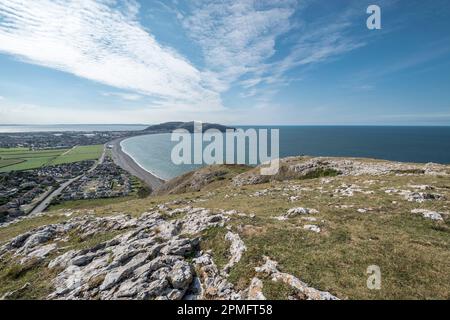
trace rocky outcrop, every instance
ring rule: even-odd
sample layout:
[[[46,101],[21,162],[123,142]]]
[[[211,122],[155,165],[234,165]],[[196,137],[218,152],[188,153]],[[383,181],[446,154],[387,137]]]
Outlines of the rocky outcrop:
[[[303,229],[311,231],[316,233],[320,233],[321,232],[321,228],[316,225],[308,224],[303,226]]]
[[[299,207],[294,208],[290,209],[289,209],[285,215],[287,217],[293,217],[298,215],[302,215],[315,214],[319,213],[319,211],[315,209]]]
[[[22,293],[30,288],[31,284],[27,282],[20,288],[16,290],[11,291],[6,293],[1,297],[0,296],[0,300],[12,300],[21,295]]]
[[[255,277],[252,280],[248,289],[248,299],[251,300],[266,300],[266,298],[263,293],[263,283],[259,278]]]
[[[374,192],[375,191],[366,190],[356,185],[352,185],[342,184],[339,188],[335,189],[333,193],[338,196],[352,197],[353,196],[357,193],[369,194],[373,194]]]
[[[401,196],[406,200],[410,202],[415,202],[422,203],[426,201],[437,200],[443,200],[446,198],[442,195],[437,193],[423,192],[414,191],[408,190],[400,190],[395,188],[385,189],[385,193],[390,194],[397,194]],[[425,189],[421,189],[419,190],[423,190]],[[424,190],[428,190],[430,189],[426,189]]]
[[[422,214],[422,215],[424,218],[436,221],[444,221],[444,219],[442,217],[443,213],[441,213],[429,210],[423,209],[414,209],[410,212],[416,214]]]
[[[139,218],[123,215],[108,217],[85,216],[73,218],[67,222],[41,227],[16,237],[3,246],[0,251],[1,255],[9,253],[22,262],[28,259],[42,259],[54,257],[48,262],[47,267],[58,271],[56,278],[52,280],[54,290],[48,297],[52,299],[181,299],[188,295],[192,296],[196,294],[193,284],[196,277],[195,269],[199,266],[205,268],[204,262],[206,258],[200,256],[197,263],[190,262],[190,257],[198,255],[199,238],[195,236],[205,229],[223,225],[230,217],[220,214],[216,214],[207,209],[199,208],[185,207],[178,210],[186,214],[182,219],[166,220],[165,215],[171,212],[159,209],[144,214]],[[75,233],[82,239],[88,239],[100,234],[113,231],[120,234],[111,239],[81,250],[65,250],[64,244],[70,241],[68,234]],[[240,252],[240,247],[236,246],[232,251],[236,254]],[[232,243],[237,240],[230,236]],[[214,263],[210,259],[209,267]],[[221,293],[224,286],[219,286]],[[237,261],[235,257],[231,265]],[[224,291],[225,298],[228,291]]]
[[[228,262],[221,271],[214,262],[210,251],[203,253],[199,257],[194,260],[202,288],[200,298],[206,299],[237,300],[247,298],[248,294],[247,291],[236,291],[231,283],[226,279],[228,278],[230,269],[241,260],[243,254],[246,250],[246,246],[239,236],[239,235],[228,230],[224,240],[231,242],[229,252],[230,257]]]
[[[230,243],[229,261],[221,270],[217,267],[210,252],[204,252],[199,250],[201,232],[211,227],[224,227],[231,216],[237,215],[248,216],[233,210],[214,212],[208,209],[186,206],[171,210],[167,205],[161,205],[137,218],[124,214],[108,217],[96,217],[92,215],[73,218],[66,222],[41,227],[17,236],[0,248],[0,259],[6,252],[22,263],[34,259],[45,262],[47,268],[56,271],[56,276],[51,282],[54,289],[49,295],[48,299],[232,299],[263,298],[262,293],[257,293],[258,288],[263,288],[255,279],[247,290],[236,291],[228,279],[230,269],[241,260],[243,254],[247,248],[238,234],[228,230],[224,240]],[[66,244],[71,242],[70,234],[75,234],[81,239],[89,240],[108,232],[119,233],[108,241],[101,241],[87,248],[78,250],[67,248]],[[20,290],[5,294],[4,298],[14,297]],[[179,219],[166,219],[180,215]]]
[[[294,276],[293,275],[281,272],[278,269],[278,263],[272,260],[268,257],[264,257],[265,263],[260,267],[254,268],[257,273],[265,274],[266,276],[270,277],[272,281],[281,282],[291,287],[296,290],[296,296],[290,298],[301,300],[337,300],[339,299],[328,292],[321,291],[311,287]]]
[[[285,214],[274,218],[281,221],[286,220],[289,218],[290,218],[301,215],[306,215],[315,214],[319,213],[319,211],[315,209],[310,208],[298,207],[297,207],[289,209]]]
[[[86,238],[96,233],[98,230],[107,231],[121,230],[127,227],[125,223],[129,218],[124,215],[110,217],[100,218],[89,215],[86,216],[73,218],[67,222],[59,224],[54,224],[43,226],[20,235],[14,238],[5,244],[0,249],[0,257],[9,251],[13,256],[25,258],[35,256],[44,258],[56,249],[48,242],[62,242],[67,241],[69,233],[76,232],[81,239]]]
[[[231,242],[230,249],[230,259],[226,266],[225,265],[224,270],[227,274],[231,268],[237,263],[239,262],[242,257],[242,255],[247,249],[244,243],[241,239],[238,234],[233,233],[229,231],[225,236],[225,240]]]
[[[227,280],[228,274],[221,272],[213,260],[211,253],[208,252],[193,260],[196,266],[202,289],[202,293],[199,298],[204,299],[236,300],[244,299],[241,293],[234,290],[234,286]]]
[[[439,200],[443,199],[443,196],[439,194],[435,193],[417,192],[409,192],[405,194],[404,195],[406,200],[412,202],[416,202],[420,203],[424,202],[428,200]]]
[[[390,174],[403,175],[413,174],[434,175],[449,175],[448,167],[442,165],[431,163],[423,165],[421,164],[413,164],[375,160],[370,161],[361,159],[345,158],[318,157],[314,158],[306,157],[288,157],[280,160],[280,169],[276,175],[270,176],[261,175],[259,167],[239,175],[232,179],[234,186],[240,186],[264,183],[275,180],[304,179],[313,178],[330,175],[359,176],[377,176]]]

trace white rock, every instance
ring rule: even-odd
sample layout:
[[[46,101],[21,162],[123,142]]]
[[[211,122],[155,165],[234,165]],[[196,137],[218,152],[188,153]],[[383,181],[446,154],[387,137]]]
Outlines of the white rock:
[[[282,282],[288,285],[297,290],[306,297],[307,300],[340,300],[328,292],[321,291],[311,287],[294,276],[290,274],[280,272],[278,269],[278,263],[270,258],[265,256],[264,258],[265,262],[261,267],[256,267],[255,270],[258,273],[263,273],[271,277],[273,281]]]
[[[193,272],[192,267],[189,263],[179,260],[174,266],[168,276],[168,278],[173,287],[173,288],[181,290],[184,293],[187,289],[192,281],[193,277]]]
[[[322,232],[321,231],[320,227],[319,227],[315,225],[305,225],[304,224],[303,229],[311,231],[318,233]]]
[[[302,217],[301,219],[305,221],[314,222],[316,222],[318,219],[314,217]]]
[[[57,245],[54,243],[50,243],[35,250],[27,254],[27,256],[21,260],[22,262],[20,263],[25,263],[25,261],[26,261],[33,258],[38,259],[43,259],[46,257],[57,248]]]
[[[302,207],[296,207],[298,208],[293,208],[288,210],[285,216],[290,217],[297,216],[295,215],[311,214],[315,214],[319,213],[319,211],[315,209],[306,208]]]
[[[224,239],[230,242],[231,242],[230,249],[230,254],[231,256],[229,261],[224,268],[224,271],[227,273],[235,264],[239,262],[242,257],[243,254],[247,249],[244,243],[241,239],[238,234],[228,231]]]
[[[419,213],[423,215],[423,217],[429,219],[437,221],[443,221],[442,214],[437,212],[424,209],[414,209],[410,212],[415,214]]]
[[[266,300],[266,298],[263,293],[262,291],[263,287],[263,283],[262,282],[259,278],[255,277],[252,280],[248,289],[248,294],[247,299],[250,300]]]

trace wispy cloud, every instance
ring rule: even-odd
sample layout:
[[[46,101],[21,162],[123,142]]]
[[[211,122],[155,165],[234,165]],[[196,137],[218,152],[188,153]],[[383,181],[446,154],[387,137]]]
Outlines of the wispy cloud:
[[[395,73],[408,71],[409,70],[420,71],[421,69],[418,70],[417,67],[422,66],[427,66],[428,63],[450,54],[450,38],[446,37],[443,41],[426,45],[423,49],[411,53],[395,61],[383,65],[383,68],[376,68],[365,70],[355,77],[359,79],[365,79],[376,80]]]
[[[143,97],[142,95],[130,93],[114,92],[103,92],[102,95],[108,97],[118,97],[124,100],[131,101],[138,101],[142,99]]]
[[[334,12],[307,24],[304,11],[312,1],[283,0],[279,1],[260,1],[248,0],[238,1],[228,0],[216,1],[196,1],[192,13],[183,17],[182,24],[192,39],[201,44],[206,64],[217,78],[218,89],[227,90],[232,83],[237,82],[246,92],[241,96],[246,97],[258,96],[258,100],[269,101],[276,93],[276,89],[302,77],[298,74],[294,75],[288,73],[302,66],[307,66],[326,61],[365,45],[365,41],[354,36],[351,32],[355,24],[355,16],[361,15],[361,11],[355,11],[352,5],[338,13]],[[289,34],[289,48],[280,54],[278,46],[280,37]],[[270,85],[270,94],[265,93]]]
[[[367,45],[367,41],[358,36],[354,28],[358,23],[361,12],[356,10],[352,5],[346,7],[340,12],[334,12],[316,19],[312,22],[297,25],[289,40],[292,44],[287,54],[283,57],[275,61],[266,64],[254,77],[247,80],[246,84],[248,88],[258,85],[264,84],[273,87],[289,85],[292,81],[303,80],[305,71],[317,64],[326,62],[335,59],[349,52]],[[291,72],[296,69],[295,75]],[[301,12],[299,16],[305,17]]]
[[[158,99],[158,104],[173,107],[207,109],[216,109],[221,107],[220,97],[215,91],[210,89],[203,73],[173,49],[162,45],[137,22],[136,15],[140,7],[134,0],[120,1],[103,0],[99,1],[90,0],[80,1],[60,0],[56,1],[44,0],[25,1],[17,0],[5,0],[0,2],[0,51],[16,56],[28,62],[64,71],[85,78],[115,87],[134,91],[140,94],[153,96]]]
[[[182,23],[191,38],[201,45],[206,64],[213,74],[218,77],[218,85],[222,85],[223,90],[227,89],[228,85],[246,73],[257,72],[265,61],[275,54],[276,38],[289,30],[291,26],[289,19],[295,12],[297,1],[293,0],[284,0],[275,2],[246,0],[240,1],[227,0],[223,1],[195,1],[191,13],[183,17]]]
[[[0,51],[14,56],[27,62],[59,70],[120,89],[125,92],[108,91],[102,94],[130,101],[139,101],[144,96],[151,96],[150,108],[207,112],[223,110],[222,95],[233,86],[239,87],[241,98],[254,98],[255,106],[265,106],[273,102],[279,88],[299,79],[302,75],[298,72],[293,76],[292,70],[326,61],[366,44],[350,34],[353,12],[345,9],[343,14],[331,14],[312,23],[306,21],[303,11],[311,1],[285,0],[274,1],[270,0],[193,0],[180,12],[176,0],[169,2],[158,1],[153,4],[159,6],[176,17],[191,39],[201,46],[204,63],[200,68],[174,49],[158,42],[151,32],[138,21],[139,5],[135,0],[32,0],[0,0]],[[289,34],[289,44],[280,51],[280,38]]]

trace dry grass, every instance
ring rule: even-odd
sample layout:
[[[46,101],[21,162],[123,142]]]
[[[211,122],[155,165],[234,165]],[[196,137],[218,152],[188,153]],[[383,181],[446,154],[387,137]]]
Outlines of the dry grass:
[[[5,256],[0,262],[0,298],[7,292],[16,292],[8,298],[11,299],[43,299],[52,291],[51,280],[56,276],[57,270],[51,270],[46,267],[44,262],[40,261],[32,260],[24,264],[21,264],[16,260],[10,256]]]

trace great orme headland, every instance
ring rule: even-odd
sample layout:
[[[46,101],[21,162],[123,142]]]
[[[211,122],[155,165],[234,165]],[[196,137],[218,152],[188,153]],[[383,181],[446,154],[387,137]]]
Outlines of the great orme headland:
[[[331,306],[345,300],[450,299],[450,85],[449,4],[436,1],[379,1],[221,0],[181,1],[39,0],[34,1],[0,0],[0,300],[146,300],[157,309],[156,300],[178,300],[180,304],[168,305],[167,312],[179,316],[215,317],[217,309],[192,300],[258,300],[258,303],[223,303],[226,314],[272,316],[280,312],[272,300],[285,300],[288,308],[298,300],[330,300]]]

